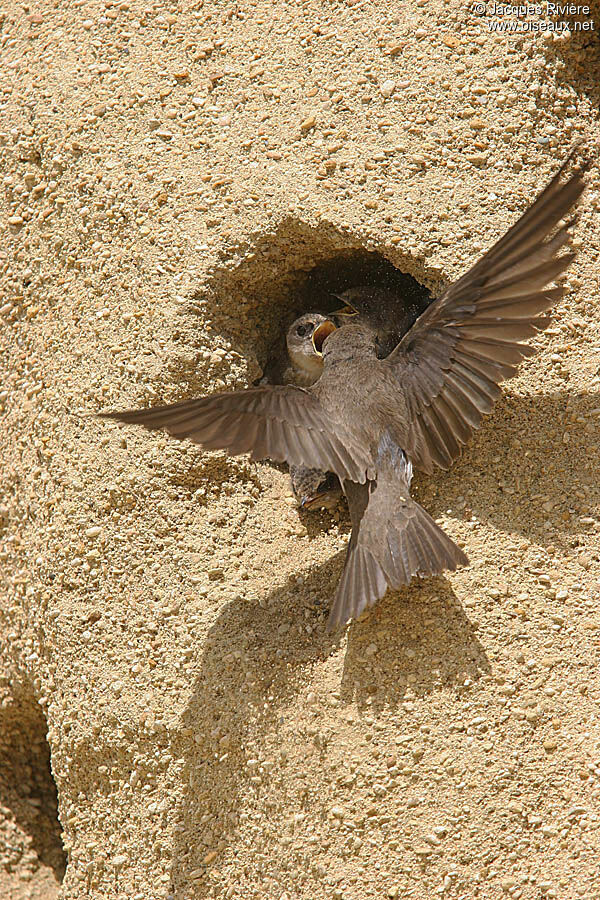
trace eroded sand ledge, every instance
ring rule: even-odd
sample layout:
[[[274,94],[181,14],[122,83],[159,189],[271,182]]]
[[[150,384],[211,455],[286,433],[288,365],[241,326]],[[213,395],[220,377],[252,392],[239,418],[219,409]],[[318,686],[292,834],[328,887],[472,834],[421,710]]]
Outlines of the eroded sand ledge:
[[[349,527],[346,515],[300,517],[289,501],[286,473],[89,418],[98,409],[174,399],[256,379],[304,270],[346,249],[374,249],[434,290],[455,277],[505,230],[581,137],[598,147],[598,33],[574,33],[570,40],[491,33],[466,4],[241,4],[40,3],[33,8],[8,3],[1,14],[0,112],[3,412],[2,595],[0,610],[0,896],[44,900],[56,896],[63,869],[58,838],[61,828],[69,858],[61,898],[284,898],[447,897],[593,897],[598,891],[598,450],[599,366],[597,173],[594,168],[577,235],[582,246],[554,327],[537,341],[541,352],[508,387],[493,416],[450,473],[418,481],[420,500],[467,549],[471,568],[387,598],[371,615],[332,641],[322,628]],[[44,735],[46,725],[61,819],[56,822]]]

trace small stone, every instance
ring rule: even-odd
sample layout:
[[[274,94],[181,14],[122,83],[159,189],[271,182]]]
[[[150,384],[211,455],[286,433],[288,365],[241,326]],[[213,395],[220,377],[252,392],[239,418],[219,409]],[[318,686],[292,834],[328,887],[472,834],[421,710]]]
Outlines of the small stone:
[[[429,843],[435,846],[439,845],[440,844],[440,840],[438,836],[432,833],[425,835],[425,840]]]
[[[477,167],[484,166],[487,161],[487,154],[479,153],[481,154],[467,154],[466,157],[469,162],[473,165]]]
[[[385,98],[389,98],[393,93],[395,89],[395,80],[388,79],[382,83],[380,87],[380,91],[381,95]]]
[[[460,45],[460,39],[458,35],[454,34],[447,34],[442,37],[443,43],[450,48],[454,49]]]
[[[24,220],[21,216],[15,215],[8,218],[8,224],[13,227],[20,227],[24,224]]]
[[[85,530],[85,536],[89,538],[94,538],[100,535],[101,531],[102,530],[100,526],[93,526]]]
[[[127,860],[127,856],[123,855],[118,855],[112,858],[112,863],[115,868],[119,868],[126,864]]]
[[[303,120],[300,125],[300,129],[302,133],[306,133],[315,127],[316,123],[316,119],[315,116],[310,116]]]
[[[103,117],[107,111],[107,107],[105,103],[100,103],[93,106],[93,114],[98,117]]]
[[[160,137],[163,141],[168,141],[172,140],[173,136],[172,132],[165,128],[161,128],[156,131],[156,135]]]
[[[549,739],[544,740],[543,745],[544,749],[548,752],[551,752],[557,749],[558,744],[556,740],[552,738],[547,738]]]

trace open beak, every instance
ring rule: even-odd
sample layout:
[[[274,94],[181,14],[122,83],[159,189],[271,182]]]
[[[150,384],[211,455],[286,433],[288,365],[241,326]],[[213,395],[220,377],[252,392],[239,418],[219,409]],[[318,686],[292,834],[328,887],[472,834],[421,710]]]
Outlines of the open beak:
[[[336,310],[331,313],[332,316],[349,316],[347,317],[358,315],[357,311],[350,306],[346,305],[346,306]]]
[[[321,355],[324,343],[326,339],[336,328],[335,324],[329,320],[327,320],[316,328],[312,336],[312,342],[316,353]]]
[[[341,491],[333,489],[334,490],[324,490],[313,495],[303,497],[300,503],[300,509],[305,510],[316,508],[321,508],[329,510],[333,510],[337,506]]]
[[[344,306],[338,309],[331,313],[332,316],[353,316],[358,314],[356,310],[346,302],[343,296],[333,293],[331,296],[335,297],[336,299],[344,301]]]

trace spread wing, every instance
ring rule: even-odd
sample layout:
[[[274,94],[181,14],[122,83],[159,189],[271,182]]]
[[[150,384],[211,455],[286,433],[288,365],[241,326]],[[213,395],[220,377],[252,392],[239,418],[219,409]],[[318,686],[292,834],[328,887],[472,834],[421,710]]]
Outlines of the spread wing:
[[[423,313],[386,361],[405,395],[409,413],[409,429],[414,429],[422,439],[417,454],[411,454],[411,462],[427,472],[432,472],[434,464],[447,469],[501,393],[498,383],[514,375],[521,360],[534,354],[534,349],[523,342],[548,325],[551,319],[544,315],[564,293],[563,287],[546,288],[572,263],[574,252],[558,253],[568,240],[575,217],[561,227],[551,239],[548,235],[576,204],[586,186],[582,176],[587,164],[564,183],[560,180],[571,156],[522,217],[488,253]]]
[[[364,609],[373,605],[386,593],[388,586],[395,589],[408,584],[415,575],[425,576],[439,574],[445,570],[453,570],[468,563],[468,558],[409,494],[410,468],[403,453],[384,438],[383,453],[380,453],[378,479],[364,484],[344,483],[352,522],[352,533],[342,575],[336,591],[328,622],[328,629],[332,630],[352,618],[356,619]]]
[[[266,386],[237,392],[223,393],[152,408],[104,413],[99,415],[130,424],[139,424],[149,429],[163,428],[170,434],[179,439],[187,438],[210,450],[223,449],[234,455],[250,452],[252,459],[268,458],[297,465],[316,467],[359,482],[364,482],[369,460],[368,452],[360,446],[350,432],[324,412],[316,397],[303,389],[291,386]]]

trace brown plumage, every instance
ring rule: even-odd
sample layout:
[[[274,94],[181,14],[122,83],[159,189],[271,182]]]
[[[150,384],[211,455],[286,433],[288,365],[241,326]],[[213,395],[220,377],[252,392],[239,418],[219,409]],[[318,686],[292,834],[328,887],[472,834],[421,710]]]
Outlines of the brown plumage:
[[[226,449],[233,454],[250,452],[253,459],[267,458],[332,471],[341,479],[350,503],[353,530],[347,558],[330,617],[330,625],[341,623],[376,601],[391,586],[405,584],[414,574],[432,574],[467,562],[464,555],[409,496],[411,464],[429,473],[436,465],[447,468],[500,394],[499,383],[515,374],[519,362],[535,350],[522,342],[550,323],[544,314],[563,294],[563,288],[545,289],[572,262],[574,252],[558,254],[567,241],[574,218],[548,237],[581,196],[585,186],[581,170],[562,183],[564,165],[532,206],[487,254],[427,308],[389,356],[378,360],[376,331],[365,321],[344,326],[328,336],[323,346],[324,374],[311,388],[269,386],[186,401],[165,407],[104,414],[122,421],[166,430],[177,438],[187,437],[210,449]]]
[[[429,304],[429,298],[413,294],[403,294],[390,286],[366,283],[353,286],[335,296],[354,311],[358,321],[369,324],[376,334],[377,358],[385,358],[392,351]],[[342,309],[332,316],[338,319],[338,324],[343,324],[345,319]]]
[[[292,491],[301,509],[313,509],[320,508],[332,510],[336,507],[342,494],[340,482],[336,475],[312,467],[291,465],[289,469]]]
[[[332,320],[320,313],[312,312],[303,315],[295,320],[288,329],[286,336],[286,347],[289,365],[284,374],[284,383],[307,387],[315,383],[323,372],[323,357],[313,337],[320,330],[324,336],[333,324]],[[291,488],[299,506],[303,509],[321,508],[334,509],[342,493],[339,479],[333,474],[314,467],[290,464],[289,468]],[[319,328],[326,323],[330,324],[323,329]]]
[[[349,323],[366,323],[375,334],[376,352],[378,358],[383,358],[391,352],[430,302],[429,296],[405,289],[403,293],[397,288],[369,282],[362,282],[336,295],[345,304],[344,308],[330,314],[329,319],[339,327]],[[326,321],[324,315],[308,313],[296,320],[288,329],[286,343],[290,365],[284,382],[307,387],[319,379],[323,369],[323,358],[312,339],[312,335],[321,323]],[[323,508],[334,509],[341,494],[341,487],[337,476],[312,467],[289,465],[292,491],[302,509]]]
[[[468,558],[409,494],[413,468],[400,448],[384,432],[378,450],[378,478],[363,484],[345,481],[343,485],[348,501],[352,524],[352,532],[342,576],[337,586],[328,622],[329,631],[351,618],[356,619],[365,608],[372,605],[385,594],[388,586],[395,589],[408,584],[414,576],[432,576],[468,563]]]

